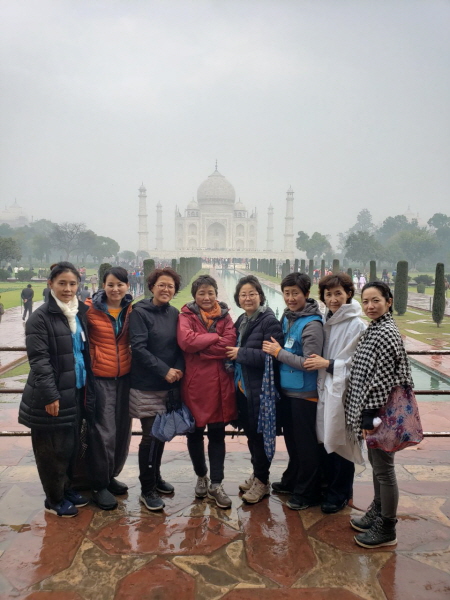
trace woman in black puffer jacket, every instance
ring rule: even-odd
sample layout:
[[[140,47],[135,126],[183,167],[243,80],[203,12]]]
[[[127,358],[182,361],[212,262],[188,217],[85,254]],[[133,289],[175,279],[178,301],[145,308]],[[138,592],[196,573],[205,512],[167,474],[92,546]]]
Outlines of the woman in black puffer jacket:
[[[29,318],[26,325],[26,342],[30,371],[19,409],[19,423],[31,428],[32,444],[40,479],[46,495],[45,506],[46,511],[61,517],[71,517],[77,514],[77,506],[84,506],[88,501],[70,488],[70,470],[77,448],[80,414],[86,383],[92,381],[85,314],[89,308],[75,298],[81,276],[71,263],[61,262],[53,266],[48,280],[51,291],[48,302],[39,307]]]
[[[269,472],[271,464],[265,453],[262,433],[257,433],[260,404],[260,397],[265,366],[266,355],[262,349],[262,341],[272,341],[272,337],[282,344],[284,338],[280,323],[271,309],[265,305],[265,296],[260,283],[255,276],[250,275],[240,279],[236,287],[234,298],[237,305],[245,311],[237,320],[235,324],[238,340],[238,346],[234,348],[229,348],[227,357],[235,361],[235,377],[239,422],[248,438],[248,446],[250,451],[253,468],[253,472],[249,479],[239,486],[240,490],[244,492],[243,499],[249,503],[257,503],[270,493]]]

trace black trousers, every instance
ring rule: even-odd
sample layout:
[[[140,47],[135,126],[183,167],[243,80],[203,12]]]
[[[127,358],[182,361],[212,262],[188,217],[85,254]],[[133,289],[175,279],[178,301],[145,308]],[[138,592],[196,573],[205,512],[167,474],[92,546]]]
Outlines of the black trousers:
[[[70,427],[62,427],[49,430],[45,429],[31,428],[31,432],[32,446],[40,479],[47,498],[52,504],[59,504],[63,499],[65,489],[70,488],[71,470],[76,455],[78,431],[77,427],[74,425]]]
[[[224,476],[224,463],[226,450],[225,443],[225,425],[215,425],[211,428],[208,424],[208,454],[210,465],[210,475],[211,483],[222,483]],[[193,433],[187,433],[187,443],[188,449],[195,472],[198,477],[205,477],[208,471],[206,463],[204,443],[204,437],[205,427],[197,428]]]
[[[29,317],[32,314],[33,310],[33,304],[32,300],[27,300],[27,302],[24,302],[23,307],[24,305],[23,316],[23,320],[27,319],[26,318],[27,312]]]
[[[127,458],[131,436],[131,419],[129,415],[129,374],[118,378],[95,378],[95,418],[88,422],[88,442],[87,457],[92,489],[99,490],[106,488],[109,484],[112,478],[118,476],[123,468]]]
[[[257,432],[257,423],[254,423],[254,419],[249,419],[249,410],[247,398],[238,388],[236,392],[239,418],[239,424],[243,427],[245,435],[247,436],[247,443],[250,453],[253,470],[255,477],[265,484],[268,482],[271,463],[267,457],[264,448],[263,434]]]
[[[282,394],[283,426],[284,435],[289,457],[288,467],[283,474],[282,481],[284,485],[293,490],[294,494],[311,503],[320,502],[321,490],[320,451],[316,433],[316,424],[317,402],[298,398],[292,398]]]
[[[325,501],[333,504],[340,505],[353,498],[353,485],[355,469],[354,463],[346,459],[335,453],[328,454],[323,448],[322,457],[322,465],[326,486]]]
[[[160,441],[151,434],[153,423],[156,417],[149,417],[141,419],[141,423],[143,434],[139,447],[138,460],[139,458],[139,477],[141,485],[141,491],[144,496],[150,492],[155,491],[157,483],[161,478],[160,470],[162,457],[165,445],[165,443]]]

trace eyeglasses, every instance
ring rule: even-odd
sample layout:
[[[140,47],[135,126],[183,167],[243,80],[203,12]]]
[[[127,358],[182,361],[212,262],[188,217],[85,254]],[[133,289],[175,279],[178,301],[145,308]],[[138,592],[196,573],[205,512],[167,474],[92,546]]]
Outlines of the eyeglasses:
[[[171,284],[156,284],[155,288],[156,287],[161,290],[166,289],[171,291],[175,289],[175,286]]]
[[[239,298],[241,299],[245,299],[249,298],[250,299],[255,299],[258,295],[259,297],[259,293],[251,293],[249,294],[239,294]]]

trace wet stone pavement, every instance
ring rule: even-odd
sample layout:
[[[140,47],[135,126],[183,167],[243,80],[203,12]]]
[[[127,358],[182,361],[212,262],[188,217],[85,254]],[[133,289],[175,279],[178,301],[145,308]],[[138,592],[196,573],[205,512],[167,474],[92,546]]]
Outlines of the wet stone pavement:
[[[139,502],[137,455],[139,436],[133,436],[129,458],[120,478],[129,485],[129,494],[120,497],[118,510],[103,512],[91,504],[79,510],[79,515],[71,519],[61,519],[43,512],[44,497],[38,478],[29,438],[0,438],[0,599],[41,600],[214,600],[288,600],[292,599],[337,600],[449,599],[450,593],[450,439],[427,439],[416,448],[408,449],[397,455],[397,473],[401,492],[399,508],[398,547],[366,551],[354,543],[348,518],[358,510],[348,507],[336,515],[323,515],[318,506],[296,513],[285,506],[286,496],[272,495],[255,506],[244,505],[240,498],[237,485],[252,471],[244,437],[227,439],[225,489],[234,502],[231,510],[220,510],[208,500],[195,500],[193,491],[195,480],[183,437],[168,444],[163,459],[163,476],[176,486],[175,494],[165,498],[165,512],[149,513]],[[371,501],[371,473],[369,467],[355,480],[354,505],[364,509]],[[279,438],[270,479],[277,480],[286,466],[287,454]]]

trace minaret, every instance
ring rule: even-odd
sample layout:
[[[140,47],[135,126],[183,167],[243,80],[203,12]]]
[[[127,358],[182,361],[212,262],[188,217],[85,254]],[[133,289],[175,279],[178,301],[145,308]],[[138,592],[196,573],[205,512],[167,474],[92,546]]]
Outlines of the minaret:
[[[274,210],[272,205],[270,203],[270,205],[268,209],[268,220],[267,231],[266,250],[268,251],[272,251],[273,249],[273,220]]]
[[[294,202],[292,186],[290,186],[287,192],[286,203],[285,229],[284,240],[284,253],[289,253],[292,257],[294,254],[294,241],[293,224],[294,220],[293,207],[293,200]]]
[[[163,250],[163,236],[162,213],[162,206],[159,201],[156,207],[156,250]]]
[[[146,193],[146,189],[142,183],[139,189],[139,223],[138,234],[139,238],[138,245],[138,251],[144,251],[148,252],[148,239],[147,216],[146,200],[147,196]]]

